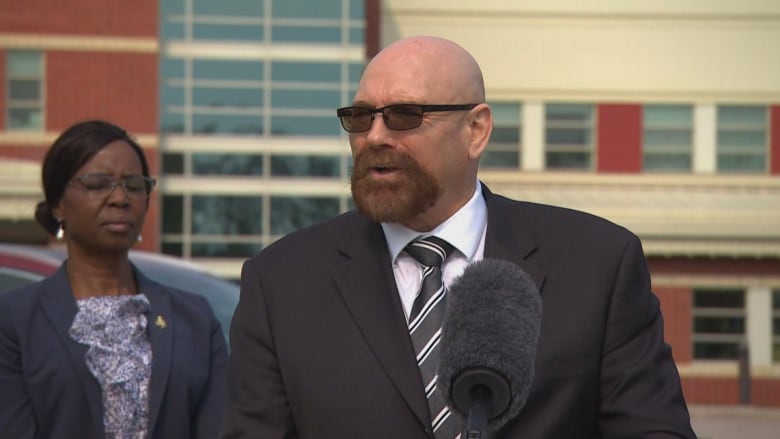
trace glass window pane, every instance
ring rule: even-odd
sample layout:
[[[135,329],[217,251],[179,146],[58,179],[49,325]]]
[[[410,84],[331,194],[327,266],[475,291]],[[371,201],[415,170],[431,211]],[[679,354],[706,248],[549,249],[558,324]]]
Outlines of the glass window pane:
[[[175,256],[180,256],[180,257],[184,255],[183,249],[183,245],[179,242],[163,242],[161,249],[162,253]]]
[[[271,233],[275,235],[283,235],[299,229],[325,220],[336,216],[339,212],[339,202],[338,198],[315,197],[271,197]]]
[[[236,80],[251,80],[258,81],[263,79],[263,61],[241,61],[219,60],[195,60],[193,63],[193,74],[194,78],[199,79]]]
[[[675,171],[686,172],[691,170],[691,159],[690,155],[670,154],[645,154],[643,157],[643,168],[647,171]]]
[[[516,103],[489,103],[493,111],[494,119],[494,125],[502,125],[517,126],[521,124],[520,105]]]
[[[723,154],[718,154],[718,171],[729,172],[749,172],[760,173],[766,171],[765,157],[756,155],[745,155]]]
[[[698,333],[717,334],[743,334],[745,329],[745,321],[744,317],[694,317],[694,331]]]
[[[193,0],[193,11],[195,15],[225,16],[244,17],[262,17],[264,10],[264,0],[254,0],[250,1],[242,0],[221,0],[217,1],[211,0]]]
[[[480,161],[480,166],[484,168],[512,168],[516,169],[520,167],[520,156],[519,152],[505,151],[495,151],[488,149],[482,154]]]
[[[648,105],[643,107],[643,123],[647,125],[686,126],[692,125],[692,110],[691,106],[666,105]]]
[[[340,105],[341,93],[337,91],[309,90],[287,90],[273,89],[271,97],[271,105],[275,108],[318,108],[335,110]]]
[[[12,108],[8,110],[8,129],[34,130],[42,129],[43,125],[42,116],[42,111],[38,109]]]
[[[163,153],[162,158],[162,169],[164,174],[180,175],[184,174],[184,159],[183,154],[179,153]]]
[[[184,14],[184,1],[178,0],[160,0],[159,4],[162,15],[175,14]]]
[[[349,15],[351,19],[356,20],[365,20],[365,13],[364,9],[365,5],[365,0],[350,0],[349,6],[350,10]]]
[[[165,57],[160,59],[161,77],[164,79],[179,78],[183,78],[185,75],[185,64],[183,60],[179,59],[174,59]]]
[[[224,107],[237,107],[241,108],[252,107],[263,107],[263,89],[259,88],[238,88],[216,87],[199,87],[193,88],[193,104],[197,106]]]
[[[590,161],[590,154],[586,153],[568,153],[548,152],[546,155],[546,167],[552,169],[590,169],[591,166]]]
[[[162,86],[161,103],[165,106],[171,105],[174,106],[183,106],[185,102],[185,92],[183,86]]]
[[[327,82],[341,83],[341,63],[335,63],[297,62],[274,62],[271,64],[272,78],[273,81],[282,81],[286,82],[291,81],[316,82],[316,83]]]
[[[13,100],[37,100],[41,99],[41,81],[36,79],[37,80],[9,80],[9,98]]]
[[[262,233],[262,199],[258,197],[211,195],[193,195],[192,200],[192,228],[193,234],[213,235],[249,235]]]
[[[694,301],[693,306],[699,308],[705,307],[708,308],[744,308],[745,301],[744,290],[694,290]]]
[[[764,131],[732,131],[718,130],[718,143],[719,147],[734,147],[743,148],[749,150],[753,150],[764,151],[766,147],[766,137]]]
[[[694,344],[694,358],[699,359],[716,360],[737,359],[739,351],[737,343],[712,343],[714,342],[706,343],[698,342]]]
[[[365,30],[362,26],[357,28],[350,28],[349,33],[349,43],[358,45],[359,44],[365,44]]]
[[[272,119],[271,135],[311,136],[315,135],[332,136],[339,136],[341,128],[337,118],[333,117],[281,116],[274,116]]]
[[[340,156],[313,156],[291,155],[275,155],[271,157],[271,172],[273,176],[327,177],[340,177]]]
[[[162,230],[164,234],[179,234],[183,233],[183,196],[179,195],[162,195]]]
[[[259,176],[263,174],[263,155],[257,155],[219,154],[209,153],[193,153],[192,157],[193,175],[232,175]]]
[[[362,63],[358,64],[354,63],[350,63],[348,68],[349,74],[348,72],[349,79],[348,77],[349,82],[355,83],[359,82],[363,72],[365,66]]]
[[[520,141],[520,134],[518,126],[510,127],[504,127],[494,126],[491,135],[490,139],[490,143],[507,143],[518,144]]]
[[[663,147],[680,147],[684,150],[690,151],[690,146],[692,143],[692,131],[689,129],[644,129],[644,139],[643,137],[645,150],[663,150]]]
[[[591,105],[585,104],[548,104],[545,106],[546,118],[547,122],[588,122],[591,118]]]
[[[757,106],[719,106],[717,110],[717,121],[719,126],[725,124],[749,124],[763,126],[766,122],[766,108]]]
[[[180,133],[184,133],[185,123],[184,119],[184,115],[180,113],[170,112],[166,112],[162,114],[161,127],[161,132],[168,134]]]
[[[552,128],[548,128],[546,131],[546,141],[548,145],[556,145],[579,146],[585,149],[589,149],[590,139],[590,130],[584,129]]]
[[[193,132],[200,134],[263,134],[262,116],[257,115],[234,115],[212,114],[198,114],[193,116]]]
[[[193,39],[198,40],[227,41],[251,41],[256,42],[263,41],[264,35],[263,26],[259,24],[252,24],[248,25],[240,24],[229,24],[196,23],[193,27]]]
[[[21,77],[30,76],[38,78],[42,77],[43,67],[43,58],[41,53],[37,51],[9,50],[7,53],[7,64],[6,69],[9,77]]]
[[[277,0],[273,2],[272,15],[276,18],[305,18],[328,19],[339,19],[342,15],[342,0],[319,0],[315,1],[307,0]]]
[[[341,42],[341,27],[320,27],[290,26],[274,25],[272,28],[272,35],[271,37],[274,42],[287,42],[334,44]]]

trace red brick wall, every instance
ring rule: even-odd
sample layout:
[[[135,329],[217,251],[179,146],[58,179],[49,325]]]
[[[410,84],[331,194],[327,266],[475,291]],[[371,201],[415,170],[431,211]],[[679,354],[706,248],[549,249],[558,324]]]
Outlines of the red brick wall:
[[[737,378],[726,377],[722,378],[706,377],[683,377],[682,382],[684,395],[688,404],[739,404],[739,388]]]
[[[672,348],[673,357],[678,364],[691,362],[693,358],[692,347],[692,325],[691,321],[692,299],[692,290],[683,288],[654,287],[655,293],[659,298],[664,319],[664,328],[665,338]]]
[[[35,0],[0,0],[0,28],[5,33],[27,33],[93,35],[156,36],[158,32],[158,12],[156,0],[89,0],[67,1]]]
[[[47,106],[46,121],[46,130],[58,132],[78,121],[90,118],[100,118],[109,120],[122,126],[132,133],[154,133],[157,129],[158,75],[158,62],[156,54],[58,51],[53,51],[46,54],[46,102]]]
[[[642,165],[642,109],[641,105],[617,104],[598,104],[597,167],[599,172],[622,172],[637,173],[641,171]]]
[[[689,377],[682,377],[683,392],[688,404],[713,404],[732,405],[740,403],[739,385],[736,377]],[[780,380],[754,378],[751,383],[750,396],[750,405],[780,407]]]

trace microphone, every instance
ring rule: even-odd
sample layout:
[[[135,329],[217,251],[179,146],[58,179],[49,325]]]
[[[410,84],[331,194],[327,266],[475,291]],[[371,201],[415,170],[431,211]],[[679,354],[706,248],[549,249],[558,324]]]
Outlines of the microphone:
[[[448,289],[445,315],[440,343],[440,359],[437,383],[454,415],[466,421],[461,438],[466,439],[480,439],[488,432],[495,432],[518,414],[527,401],[534,375],[534,363],[542,316],[542,303],[539,291],[530,275],[513,263],[495,259],[485,259],[470,264]]]

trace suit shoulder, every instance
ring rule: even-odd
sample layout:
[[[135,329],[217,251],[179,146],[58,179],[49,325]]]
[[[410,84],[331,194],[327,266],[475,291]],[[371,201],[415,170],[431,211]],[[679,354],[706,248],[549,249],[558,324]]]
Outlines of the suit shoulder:
[[[339,245],[347,234],[353,232],[357,229],[370,226],[374,224],[355,211],[349,211],[333,218],[289,233],[265,248],[257,255],[253,259],[268,257],[281,257],[291,252],[312,251],[319,249],[332,248]]]

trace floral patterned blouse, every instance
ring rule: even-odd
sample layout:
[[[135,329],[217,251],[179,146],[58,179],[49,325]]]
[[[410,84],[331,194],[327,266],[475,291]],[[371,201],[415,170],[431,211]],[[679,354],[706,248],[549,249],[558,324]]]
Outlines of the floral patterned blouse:
[[[147,331],[147,314],[150,308],[149,300],[142,294],[137,295],[107,296],[93,297],[77,300],[79,310],[70,329],[70,336],[76,341],[89,346],[85,359],[86,364],[101,386],[104,415],[103,420],[106,438],[113,439],[147,438],[149,406],[149,386],[151,373],[152,353]]]

